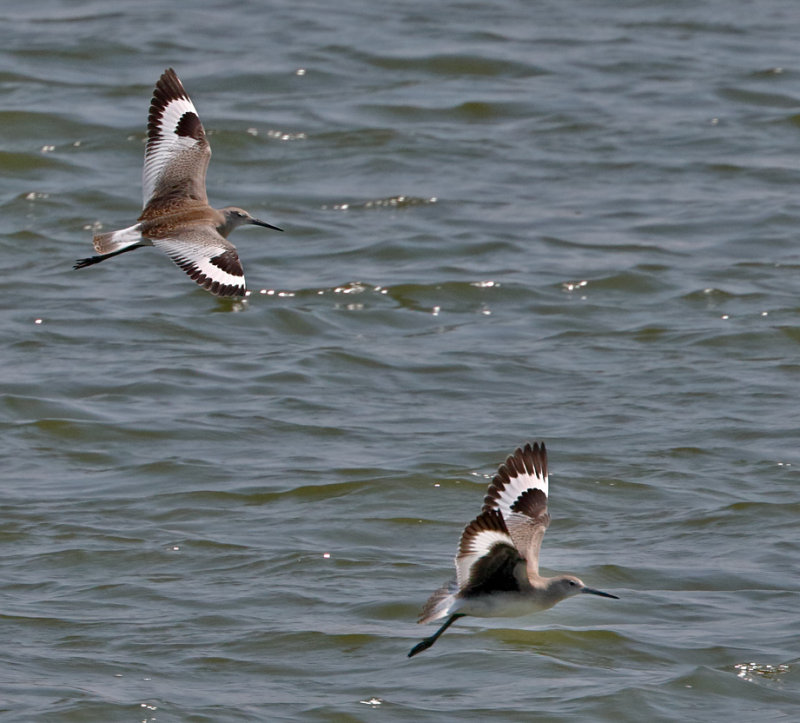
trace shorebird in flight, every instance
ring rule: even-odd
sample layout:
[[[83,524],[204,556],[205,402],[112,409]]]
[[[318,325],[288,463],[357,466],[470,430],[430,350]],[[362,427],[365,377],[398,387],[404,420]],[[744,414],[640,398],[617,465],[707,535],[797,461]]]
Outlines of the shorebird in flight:
[[[463,531],[455,560],[456,578],[433,593],[424,606],[418,621],[424,623],[447,618],[438,630],[412,648],[409,658],[431,647],[452,623],[466,615],[481,617],[513,617],[547,609],[567,598],[580,593],[586,593],[616,599],[614,595],[587,587],[579,578],[571,575],[544,577],[539,574],[539,553],[542,540],[551,519],[547,509],[548,485],[547,455],[544,443],[535,443],[516,450],[499,469],[488,489],[481,512]]]
[[[206,174],[211,151],[203,126],[192,102],[173,69],[168,68],[158,80],[150,106],[143,174],[144,209],[136,224],[124,229],[94,235],[93,243],[98,255],[78,260],[73,267],[79,269],[144,246],[154,246],[163,251],[200,286],[218,296],[244,296],[246,292],[244,273],[236,248],[227,238],[234,229],[244,224],[252,224],[280,231],[278,227],[257,219],[239,207],[211,208],[206,193]]]

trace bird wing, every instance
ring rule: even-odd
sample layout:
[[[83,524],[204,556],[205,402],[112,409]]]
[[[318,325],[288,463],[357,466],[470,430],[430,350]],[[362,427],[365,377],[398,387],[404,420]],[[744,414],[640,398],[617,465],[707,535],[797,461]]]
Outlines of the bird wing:
[[[180,228],[180,235],[151,239],[154,246],[163,251],[199,285],[214,294],[221,296],[244,296],[246,291],[244,272],[237,252],[234,246],[219,234],[212,225]]]
[[[538,560],[542,540],[550,521],[550,516],[547,509],[548,485],[547,456],[544,443],[527,443],[523,449],[518,448],[499,468],[488,489],[481,514],[494,510],[500,514],[516,549],[525,560],[529,577],[538,576]]]
[[[164,209],[190,199],[207,205],[205,182],[211,151],[203,126],[192,102],[173,69],[169,68],[162,75],[156,84],[148,115],[148,133],[143,172],[144,219],[148,217],[150,212]]]
[[[501,514],[495,510],[486,510],[467,525],[462,534],[456,559],[457,581],[461,594],[478,594],[484,591],[491,592],[507,590],[519,591],[520,580],[524,578],[524,561],[514,544]]]

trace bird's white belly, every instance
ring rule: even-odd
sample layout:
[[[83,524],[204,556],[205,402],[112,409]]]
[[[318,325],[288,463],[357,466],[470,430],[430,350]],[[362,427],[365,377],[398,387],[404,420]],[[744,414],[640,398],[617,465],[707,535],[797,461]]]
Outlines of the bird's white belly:
[[[449,613],[459,613],[479,617],[518,617],[547,609],[553,605],[546,604],[532,596],[526,596],[519,593],[498,592],[471,598],[459,598],[455,605],[450,608]]]

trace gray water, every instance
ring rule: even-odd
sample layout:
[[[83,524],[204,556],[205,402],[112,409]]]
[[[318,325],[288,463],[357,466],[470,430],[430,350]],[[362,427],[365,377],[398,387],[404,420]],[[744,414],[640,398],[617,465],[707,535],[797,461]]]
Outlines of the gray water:
[[[793,0],[682,2],[294,2],[119,3],[54,0],[0,8],[0,241],[3,258],[0,417],[2,466],[0,716],[3,721],[107,721],[796,720],[800,717],[799,442],[796,393],[800,376],[800,11]],[[167,257],[149,248],[76,272],[73,260],[90,255],[92,230],[128,226],[139,213],[146,114],[154,82],[167,66],[175,67],[201,114],[214,150],[207,182],[213,205],[237,204],[286,230],[241,229],[234,236],[252,293],[244,303],[218,300],[195,286]],[[452,575],[452,559],[462,527],[479,511],[488,477],[518,444],[544,439],[550,452],[552,523],[541,554],[546,570],[571,572],[621,600],[581,597],[525,619],[462,619],[429,652],[409,660],[407,650],[435,628],[414,623],[429,592]]]

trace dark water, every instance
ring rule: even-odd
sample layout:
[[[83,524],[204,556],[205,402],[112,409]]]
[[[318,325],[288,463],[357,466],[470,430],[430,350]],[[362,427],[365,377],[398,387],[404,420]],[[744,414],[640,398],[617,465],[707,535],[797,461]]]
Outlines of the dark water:
[[[72,3],[61,0],[1,9],[0,242],[6,268],[1,283],[2,570],[0,716],[7,721],[498,720],[796,720],[800,715],[798,536],[800,272],[800,15],[793,1],[394,3]],[[200,111],[215,151],[207,179],[212,204],[236,203],[287,231],[240,230],[235,237],[253,294],[243,303],[222,302],[195,287],[166,257],[149,248],[78,272],[70,264],[91,252],[91,230],[129,225],[138,214],[145,119],[153,84],[166,66],[175,66]],[[407,660],[410,647],[433,629],[413,622],[427,595],[450,575],[458,535],[480,506],[487,476],[518,443],[546,439],[551,459],[551,528],[544,542],[543,564],[620,595],[621,600],[577,599],[527,619],[460,621],[428,654]]]

